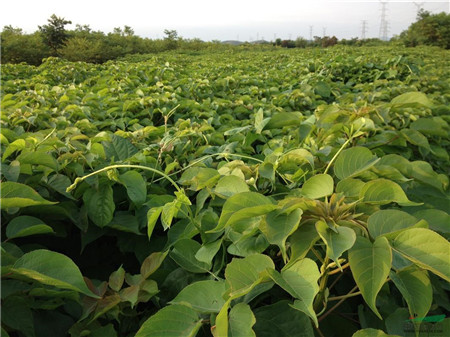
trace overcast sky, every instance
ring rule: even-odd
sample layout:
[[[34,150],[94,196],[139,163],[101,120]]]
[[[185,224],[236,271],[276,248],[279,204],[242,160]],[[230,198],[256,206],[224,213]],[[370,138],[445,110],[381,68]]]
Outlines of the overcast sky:
[[[249,41],[259,39],[273,40],[275,37],[285,39],[301,36],[309,39],[312,25],[312,36],[334,35],[339,38],[361,37],[364,19],[366,23],[366,37],[379,37],[381,14],[381,1],[297,0],[224,0],[220,1],[208,0],[91,0],[27,0],[2,1],[0,12],[0,26],[10,25],[21,28],[27,33],[36,31],[39,25],[46,24],[49,17],[53,14],[72,21],[72,25],[66,27],[70,29],[75,28],[75,24],[89,25],[92,29],[110,33],[115,27],[131,26],[137,35],[153,38],[162,38],[164,29],[174,29],[184,38],[200,38],[204,40],[236,40]],[[417,6],[411,1],[386,1],[386,18],[389,24],[389,37],[398,34],[415,21]],[[423,8],[433,13],[449,12],[450,8],[449,1],[434,1],[418,0],[417,4],[423,4]]]

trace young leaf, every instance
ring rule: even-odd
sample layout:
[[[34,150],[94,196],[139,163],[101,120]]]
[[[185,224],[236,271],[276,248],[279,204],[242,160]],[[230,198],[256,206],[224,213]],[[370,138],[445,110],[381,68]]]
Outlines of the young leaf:
[[[429,229],[423,228],[412,228],[404,231],[398,235],[392,243],[392,247],[406,258],[422,268],[430,271],[447,281],[450,282],[450,265],[449,261],[450,247],[450,243],[443,237]]]
[[[108,160],[123,161],[129,158],[138,152],[138,150],[129,140],[113,134],[110,142],[102,142],[105,152],[105,154]]]
[[[198,242],[191,239],[183,239],[176,242],[173,249],[169,254],[172,259],[179,265],[183,268],[193,273],[206,273],[211,267],[211,265],[200,261],[195,258],[196,253],[198,252],[201,246]]]
[[[347,227],[341,226],[335,228],[336,231],[334,231],[328,227],[328,225],[324,221],[320,220],[316,222],[316,228],[317,232],[325,243],[327,247],[326,252],[328,257],[331,258],[340,268],[339,258],[344,252],[348,250],[354,245],[356,238],[356,234],[353,229]]]
[[[225,301],[222,297],[226,290],[226,285],[224,281],[205,280],[192,283],[179,292],[177,296],[169,304],[181,304],[190,306],[195,310],[201,313],[218,313],[225,303]]]
[[[225,199],[230,197],[236,194],[249,191],[249,187],[244,180],[234,175],[228,175],[230,176],[225,176],[220,179],[217,184],[213,192],[218,196]]]
[[[47,205],[52,205],[58,203],[46,200],[33,189],[27,185],[19,183],[13,182],[3,182],[0,184],[1,188],[1,209],[14,208],[16,207],[21,208],[30,206]]]
[[[164,252],[155,252],[151,254],[143,261],[140,270],[141,275],[144,280],[151,276],[161,265],[168,253],[168,251]]]
[[[98,298],[99,297],[89,290],[77,265],[69,258],[65,255],[47,250],[40,249],[32,251],[24,255],[16,261],[12,269],[12,272],[28,277],[42,283],[64,289],[74,290],[94,298]]]
[[[351,336],[354,337],[401,337],[397,335],[389,335],[387,334],[383,331],[370,328],[366,328],[358,331]]]
[[[376,298],[381,288],[385,282],[390,271],[392,260],[392,251],[386,238],[382,237],[378,237],[373,244],[366,238],[362,237],[358,237],[354,245],[348,253],[350,266],[354,279],[360,290],[365,301],[376,315],[382,320],[381,316],[376,307]]]
[[[121,265],[118,270],[115,271],[110,275],[108,284],[110,288],[114,290],[114,291],[118,291],[121,289],[124,282],[125,276],[125,270],[124,270]]]
[[[318,174],[313,176],[306,181],[303,185],[301,192],[305,197],[312,199],[318,199],[327,196],[331,195],[333,192],[334,184],[333,179],[330,175],[326,174]]]
[[[145,321],[134,337],[177,337],[181,336],[192,337],[196,335],[202,324],[202,319],[200,318],[195,310],[187,306],[180,304],[173,304],[162,309]]]
[[[41,234],[54,233],[53,229],[47,225],[41,220],[35,217],[29,216],[19,216],[11,220],[7,226],[6,231],[6,238],[10,239],[27,236]]]
[[[159,217],[163,209],[163,206],[159,206],[161,207],[154,207],[150,209],[149,210],[147,213],[147,233],[148,239],[150,239],[152,235],[154,228]]]

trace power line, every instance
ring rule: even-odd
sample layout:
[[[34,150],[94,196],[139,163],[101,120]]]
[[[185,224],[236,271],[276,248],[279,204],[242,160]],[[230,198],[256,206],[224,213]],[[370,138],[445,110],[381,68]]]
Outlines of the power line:
[[[363,40],[367,39],[366,38],[366,34],[368,30],[367,25],[367,20],[362,20],[361,38]]]
[[[387,20],[387,1],[380,1],[381,7],[381,18],[380,23],[379,38],[382,40],[387,41],[388,39],[388,28],[389,24]]]

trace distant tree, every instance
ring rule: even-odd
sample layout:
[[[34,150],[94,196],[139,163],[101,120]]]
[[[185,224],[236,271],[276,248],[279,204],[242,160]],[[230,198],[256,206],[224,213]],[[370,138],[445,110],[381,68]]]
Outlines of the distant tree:
[[[305,38],[301,37],[297,37],[297,39],[295,41],[295,47],[298,48],[306,48],[308,44],[308,42]]]
[[[178,41],[179,39],[178,34],[176,30],[169,30],[165,29],[164,32],[165,35],[164,39],[166,42],[167,49],[170,50],[176,49],[178,46]]]
[[[438,46],[446,49],[450,49],[450,15],[444,12],[437,14],[432,14],[427,11],[421,10],[418,14],[416,22],[410,25],[408,29],[400,34],[400,39],[406,46],[413,47],[419,45],[429,45]]]
[[[335,36],[329,37],[330,36],[326,36],[322,38],[322,47],[326,48],[327,47],[333,46],[337,44],[338,40]]]
[[[94,63],[99,63],[102,59],[102,46],[100,40],[93,41],[83,37],[74,37],[70,38],[60,50],[60,55],[64,58],[70,61],[80,61]]]
[[[36,65],[41,64],[43,58],[50,56],[48,48],[43,42],[39,33],[29,34],[23,34],[22,29],[6,25],[0,35],[1,39],[0,47],[1,45],[1,63],[16,63],[25,62],[29,64]]]
[[[67,39],[70,37],[65,28],[65,25],[73,23],[63,18],[59,18],[54,13],[48,20],[49,25],[38,26],[44,42],[50,49],[53,56],[56,56],[58,53],[58,49],[62,47]]]

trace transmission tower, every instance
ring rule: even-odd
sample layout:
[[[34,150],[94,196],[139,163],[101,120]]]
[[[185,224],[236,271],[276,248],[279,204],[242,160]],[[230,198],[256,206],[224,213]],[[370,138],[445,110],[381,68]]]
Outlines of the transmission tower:
[[[311,24],[309,27],[309,31],[310,41],[314,40],[313,39],[313,27]]]
[[[381,17],[379,34],[379,38],[382,40],[387,41],[388,39],[388,28],[389,24],[387,20],[387,1],[380,1],[381,7]]]
[[[323,28],[323,37],[327,36],[326,35],[326,29],[328,28],[324,27]]]
[[[417,17],[419,14],[423,9],[425,3],[423,2],[413,2],[417,9]]]
[[[366,34],[368,29],[367,26],[367,20],[362,20],[361,38],[361,40],[365,40],[366,38]]]

